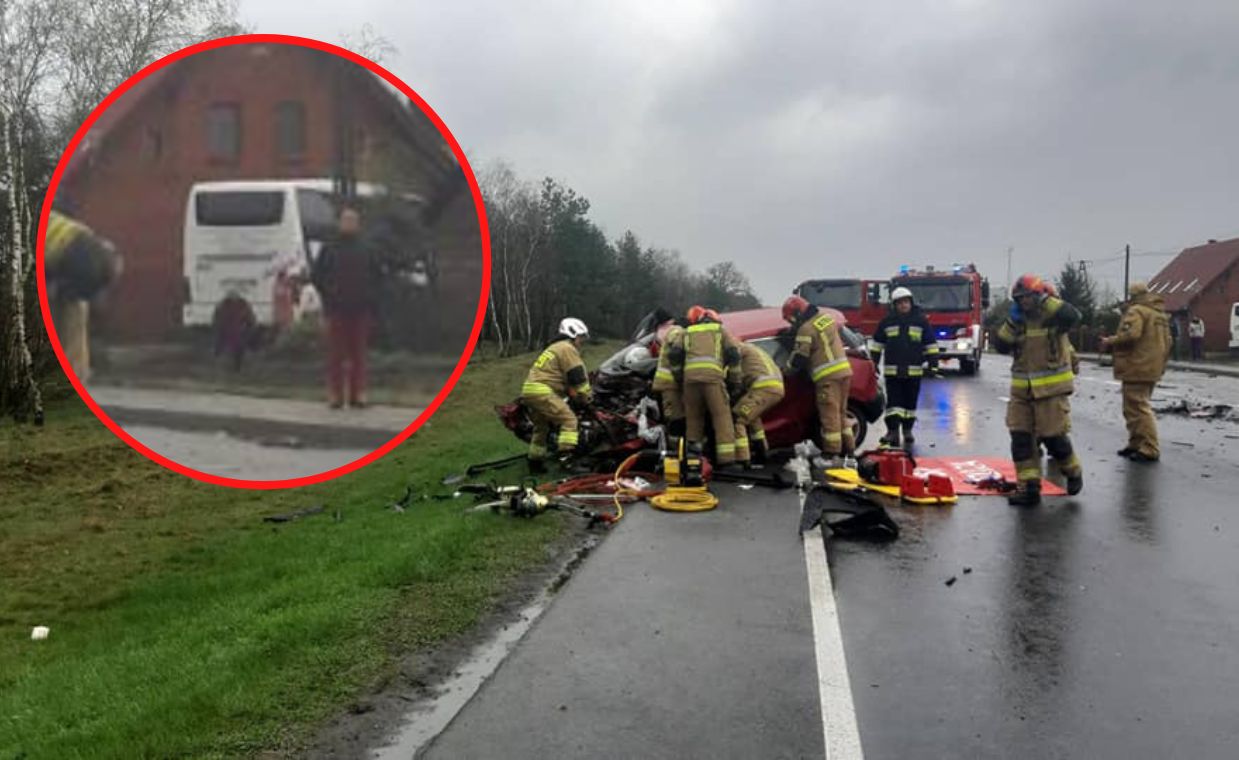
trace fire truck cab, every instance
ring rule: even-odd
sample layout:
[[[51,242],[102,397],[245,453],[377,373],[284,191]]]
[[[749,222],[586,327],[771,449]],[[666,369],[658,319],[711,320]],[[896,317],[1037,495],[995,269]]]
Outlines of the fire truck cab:
[[[890,291],[902,286],[912,291],[915,302],[926,316],[937,339],[940,361],[953,360],[958,362],[960,372],[965,375],[973,375],[978,371],[986,343],[984,315],[990,304],[990,290],[988,281],[981,276],[973,264],[957,265],[947,270],[937,270],[932,266],[927,266],[922,271],[904,265],[889,284]]]
[[[878,324],[887,313],[886,299],[888,284],[883,280],[834,278],[807,280],[798,285],[793,292],[815,306],[835,309],[843,313],[849,327],[867,337],[872,337]]]

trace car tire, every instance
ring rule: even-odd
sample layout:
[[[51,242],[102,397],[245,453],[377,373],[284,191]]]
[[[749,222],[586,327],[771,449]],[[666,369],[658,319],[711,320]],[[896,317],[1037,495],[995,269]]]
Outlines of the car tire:
[[[859,449],[867,434],[868,424],[862,413],[853,403],[848,406],[848,419],[852,426],[855,448]]]
[[[959,361],[961,374],[968,376],[972,376],[977,373],[979,366],[979,359],[973,358],[961,358]]]

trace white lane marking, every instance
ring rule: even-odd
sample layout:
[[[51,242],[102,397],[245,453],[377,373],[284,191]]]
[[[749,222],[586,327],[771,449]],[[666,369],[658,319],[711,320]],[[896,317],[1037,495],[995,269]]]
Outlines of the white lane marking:
[[[821,527],[816,527],[803,535],[803,543],[811,607],[826,760],[863,760],[863,755],[838,616]],[[805,495],[803,490],[800,495],[803,510]]]

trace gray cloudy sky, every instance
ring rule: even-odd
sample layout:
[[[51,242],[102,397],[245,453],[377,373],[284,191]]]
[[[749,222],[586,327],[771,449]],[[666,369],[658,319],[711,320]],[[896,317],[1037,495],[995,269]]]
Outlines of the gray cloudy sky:
[[[1128,0],[912,0],[736,2],[491,2],[242,0],[241,18],[259,30],[332,40],[369,22],[399,49],[385,64],[432,104],[476,163],[501,156],[529,180],[551,174],[591,199],[593,217],[613,239],[630,227],[649,245],[677,249],[694,267],[735,259],[768,304],[778,302],[799,280],[812,276],[890,276],[900,265],[973,261],[999,286],[1006,281],[1006,250],[1014,246],[1013,270],[1056,274],[1065,260],[1112,258],[1129,241],[1135,251],[1170,251],[1239,231],[1239,1],[1193,0],[1177,3]],[[1146,255],[1133,258],[1133,276],[1148,277],[1170,257]],[[1100,278],[1121,283],[1121,260],[1097,263]]]

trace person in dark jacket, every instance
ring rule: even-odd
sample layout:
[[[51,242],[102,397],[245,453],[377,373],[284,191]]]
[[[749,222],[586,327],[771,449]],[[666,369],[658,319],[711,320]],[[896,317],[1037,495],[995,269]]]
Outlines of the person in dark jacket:
[[[922,365],[926,365],[930,374],[937,372],[938,350],[936,340],[928,320],[914,301],[913,293],[907,288],[899,287],[892,292],[892,307],[890,312],[879,324],[875,331],[871,353],[876,367],[885,352],[884,374],[888,401],[885,416],[887,434],[879,440],[883,447],[901,447],[900,435],[902,427],[903,446],[910,448],[914,441],[913,434],[921,382],[926,370]]]
[[[327,368],[329,403],[334,408],[340,408],[345,401],[352,407],[365,407],[366,357],[375,301],[378,294],[380,275],[377,257],[361,236],[361,215],[354,207],[346,207],[341,210],[337,237],[323,246],[313,265],[311,278],[322,299],[327,335]]]

